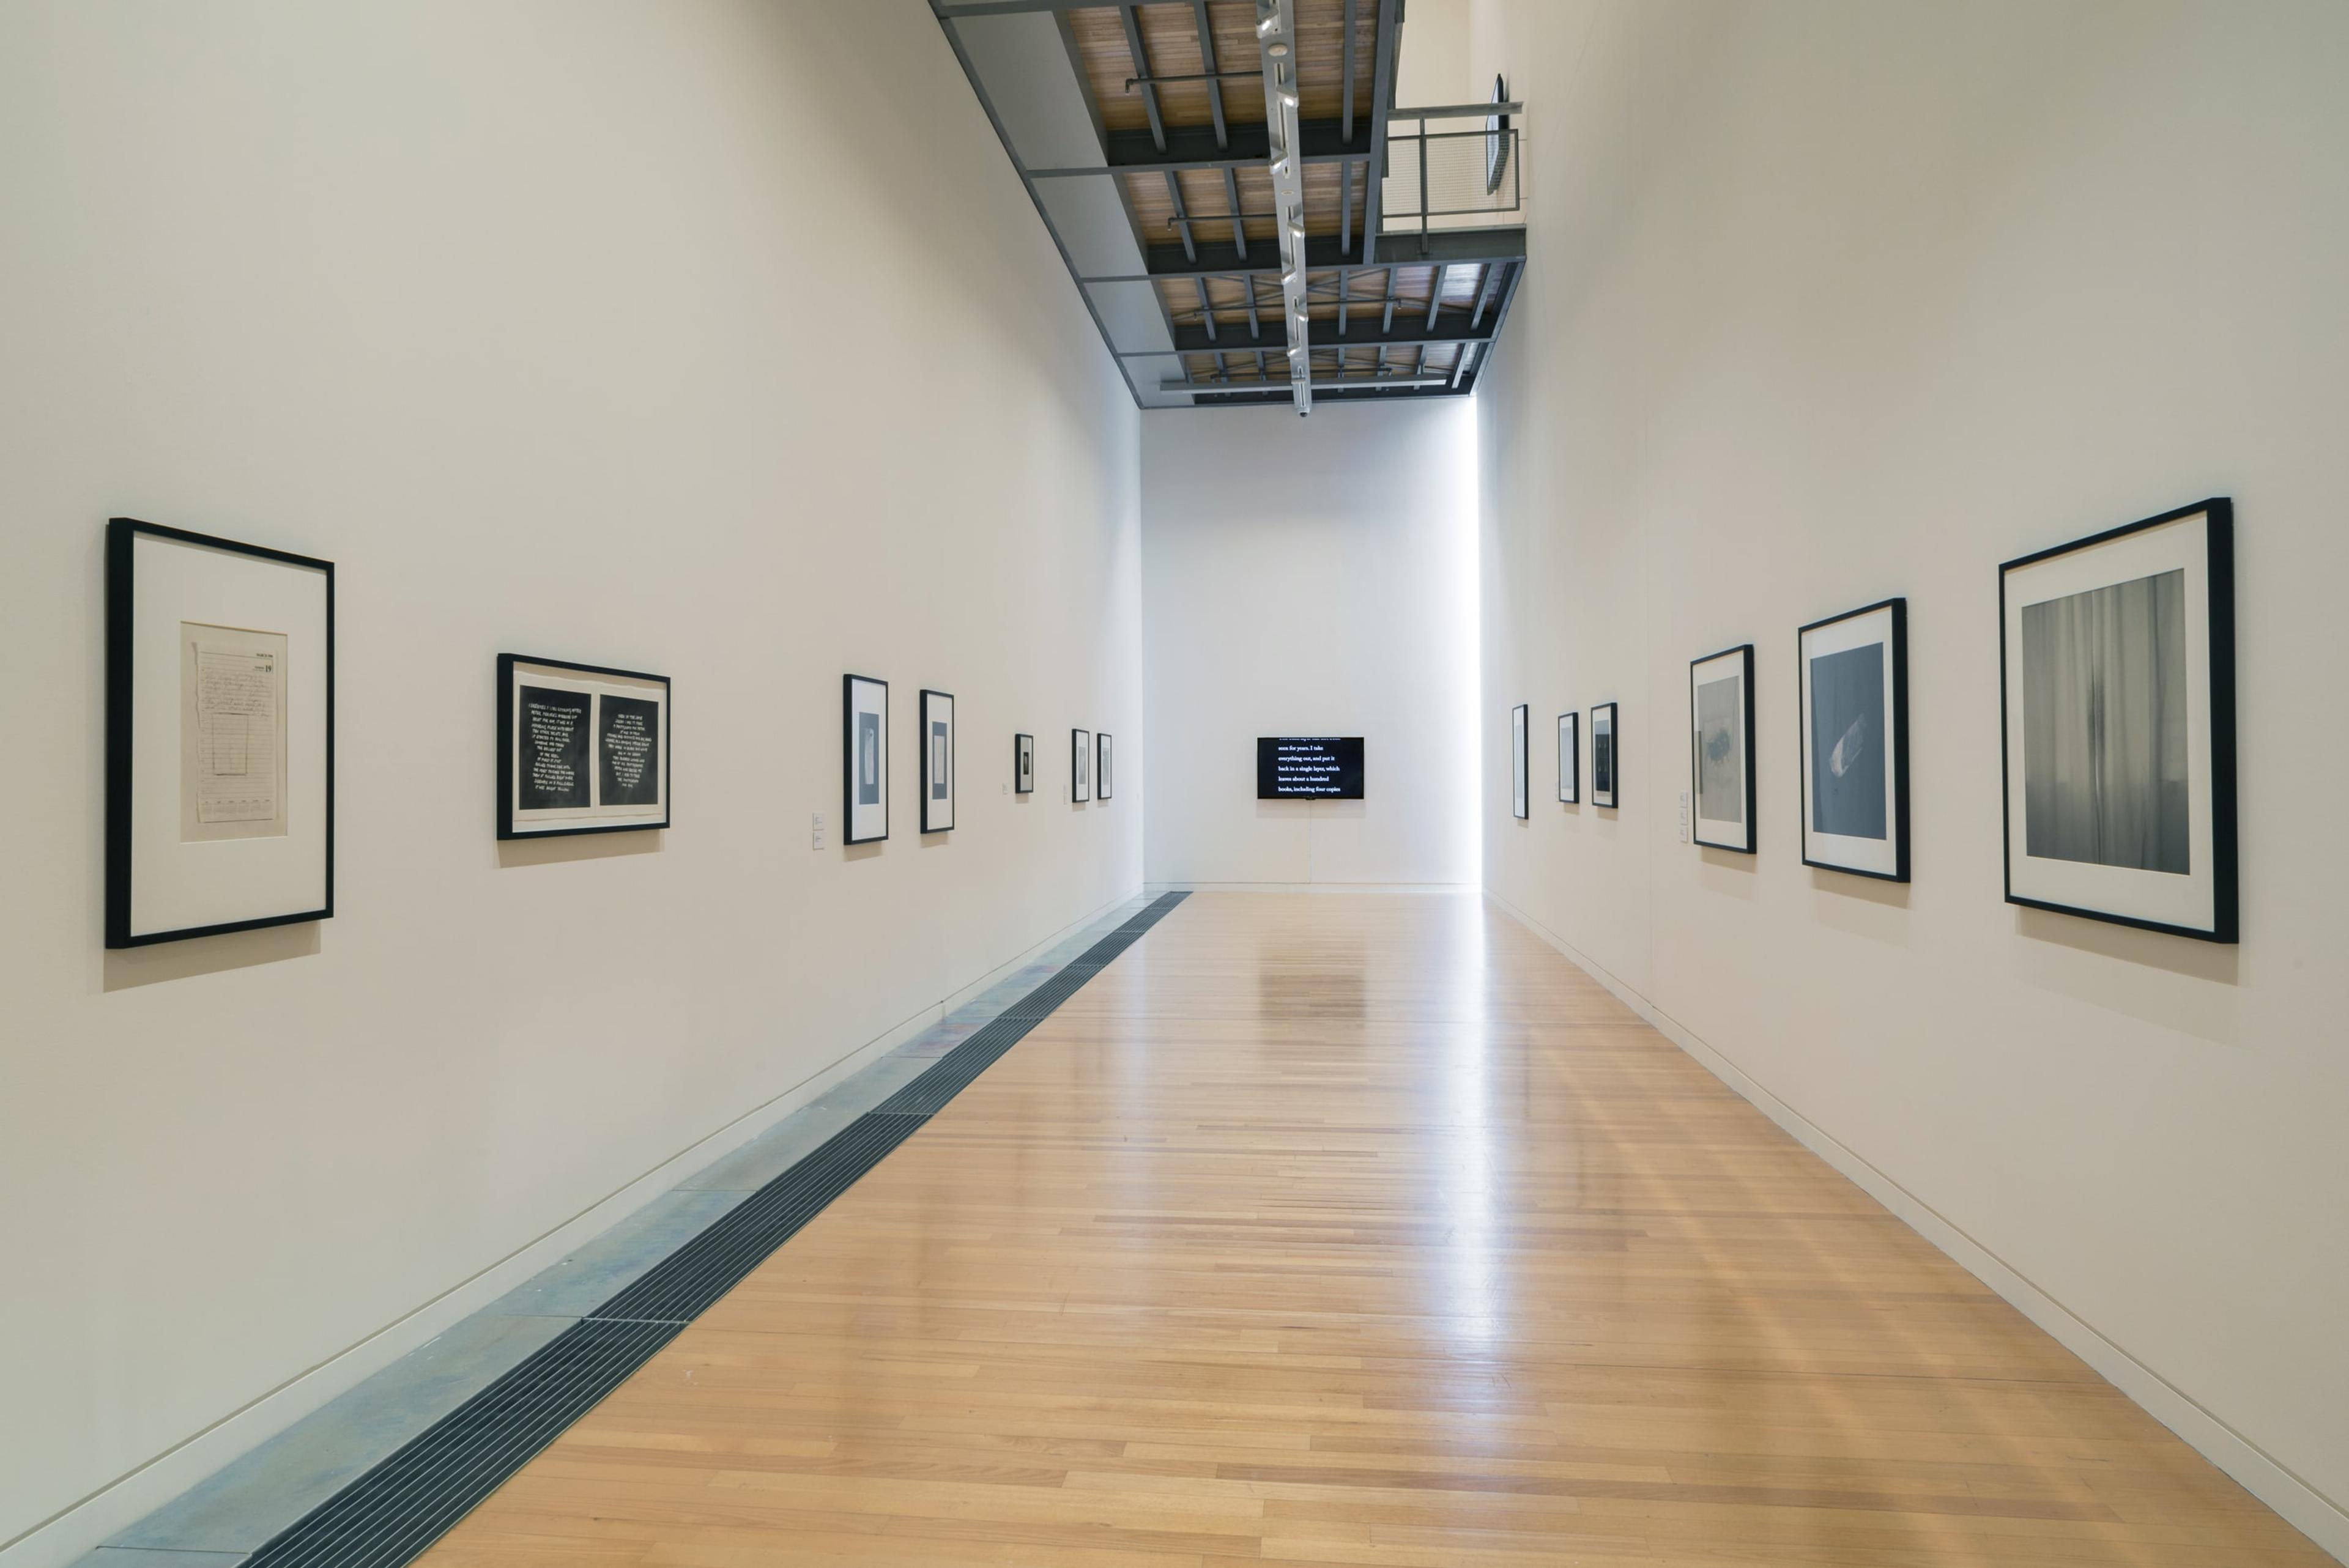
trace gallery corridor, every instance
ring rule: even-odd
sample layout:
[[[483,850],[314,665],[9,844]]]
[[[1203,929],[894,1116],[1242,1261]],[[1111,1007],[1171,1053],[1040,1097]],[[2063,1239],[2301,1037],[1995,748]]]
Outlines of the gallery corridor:
[[[438,1544],[436,1564],[1018,1563],[1150,1568],[1247,1562],[1433,1565],[1762,1563],[2215,1565],[2323,1563],[2320,1552],[2013,1310],[1794,1141],[1551,949],[1470,894],[1201,894],[1178,908]]]

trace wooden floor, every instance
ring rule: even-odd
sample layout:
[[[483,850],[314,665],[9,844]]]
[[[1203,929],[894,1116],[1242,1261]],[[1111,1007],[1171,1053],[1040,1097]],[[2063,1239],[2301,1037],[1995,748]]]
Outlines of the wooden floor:
[[[1202,895],[1194,896],[440,1543],[435,1564],[978,1564],[1153,1568],[1268,1562],[1331,1564],[2127,1564],[2141,1568],[2331,1563],[2274,1515],[1527,934],[1464,897]]]

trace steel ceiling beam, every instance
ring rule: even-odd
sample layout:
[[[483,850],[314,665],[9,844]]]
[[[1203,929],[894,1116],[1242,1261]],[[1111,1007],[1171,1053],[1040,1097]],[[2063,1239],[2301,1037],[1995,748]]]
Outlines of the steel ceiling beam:
[[[1338,235],[1310,235],[1307,242],[1307,266],[1313,271],[1375,271],[1523,260],[1526,235],[1522,228],[1499,230],[1454,230],[1432,232],[1428,254],[1409,254],[1367,263],[1350,258],[1340,250]],[[1148,246],[1143,273],[1089,275],[1079,279],[1082,284],[1150,280],[1204,273],[1213,275],[1278,275],[1282,267],[1242,255],[1232,242],[1201,238],[1196,242],[1196,260],[1186,256],[1180,243]]]
[[[1164,126],[1164,149],[1149,130],[1111,129],[1104,134],[1104,164],[1027,169],[1029,179],[1068,179],[1148,171],[1161,169],[1193,170],[1257,168],[1270,158],[1270,132],[1266,125],[1244,121],[1227,124],[1224,139],[1219,143],[1213,126]],[[1303,161],[1311,165],[1367,158],[1371,150],[1371,137],[1361,126],[1350,138],[1345,134],[1339,119],[1302,121],[1298,129]]]
[[[1401,347],[1478,344],[1492,340],[1491,330],[1445,327],[1428,332],[1409,322],[1390,332],[1381,332],[1374,322],[1358,324],[1348,329],[1332,330],[1328,317],[1316,320],[1310,346],[1316,350],[1383,346]],[[1121,358],[1160,357],[1213,351],[1222,341],[1201,324],[1178,322],[1174,328],[1174,348],[1118,351]],[[1288,344],[1279,323],[1267,322],[1259,334],[1250,335],[1249,346],[1284,353]],[[1234,323],[1219,323],[1219,331],[1232,329]],[[1314,295],[1316,304],[1328,304],[1325,296]]]

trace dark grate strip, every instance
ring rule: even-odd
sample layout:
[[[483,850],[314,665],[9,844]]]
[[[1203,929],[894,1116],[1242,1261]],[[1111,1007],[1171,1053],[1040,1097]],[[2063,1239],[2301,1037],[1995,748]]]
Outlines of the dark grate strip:
[[[1165,894],[946,1055],[936,1064],[703,1230],[661,1263],[265,1544],[248,1562],[248,1568],[398,1568],[415,1559],[653,1356],[1033,1029],[1040,1021],[1187,896]]]

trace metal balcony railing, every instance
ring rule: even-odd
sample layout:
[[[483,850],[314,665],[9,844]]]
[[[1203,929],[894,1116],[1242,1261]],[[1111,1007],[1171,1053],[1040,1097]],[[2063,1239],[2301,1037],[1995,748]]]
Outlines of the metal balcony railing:
[[[1426,234],[1445,230],[1523,227],[1525,223],[1521,103],[1503,102],[1391,109],[1388,118],[1388,160],[1381,191],[1381,234]]]

